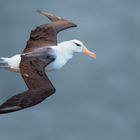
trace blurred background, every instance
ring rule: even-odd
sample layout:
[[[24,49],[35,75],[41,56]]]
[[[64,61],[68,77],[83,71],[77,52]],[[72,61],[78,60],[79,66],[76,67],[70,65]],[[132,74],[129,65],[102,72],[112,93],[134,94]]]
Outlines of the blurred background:
[[[48,74],[50,78],[57,90],[56,94],[50,97],[40,104],[34,107],[10,114],[0,115],[0,139],[3,140],[75,140],[140,140],[140,80],[140,0],[88,0],[84,1],[78,0],[61,0],[57,1],[41,0],[21,0],[23,1],[15,0],[0,0],[0,56],[11,56],[17,53],[21,53],[29,37],[31,29],[33,29],[38,25],[48,22],[46,18],[41,16],[36,13],[36,9],[46,10],[60,16],[75,22],[78,26],[77,28],[70,29],[60,33],[58,36],[59,43],[64,40],[77,39],[81,40],[91,50],[97,53],[97,59],[95,60],[77,53],[74,58],[62,69]],[[23,80],[19,74],[8,72],[10,71],[0,70],[0,103],[2,103],[11,96],[22,91],[27,90]]]

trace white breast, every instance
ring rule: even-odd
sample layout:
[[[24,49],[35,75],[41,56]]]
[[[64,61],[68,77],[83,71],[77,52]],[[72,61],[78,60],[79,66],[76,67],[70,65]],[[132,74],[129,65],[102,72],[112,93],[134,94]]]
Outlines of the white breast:
[[[68,60],[72,58],[72,55],[70,54],[65,53],[67,52],[64,53],[58,50],[56,52],[56,59],[46,67],[46,71],[50,71],[59,69],[63,67],[68,61]]]
[[[62,56],[57,56],[56,60],[51,63],[46,67],[46,71],[50,71],[59,69],[65,65],[67,61],[65,59],[64,60]]]

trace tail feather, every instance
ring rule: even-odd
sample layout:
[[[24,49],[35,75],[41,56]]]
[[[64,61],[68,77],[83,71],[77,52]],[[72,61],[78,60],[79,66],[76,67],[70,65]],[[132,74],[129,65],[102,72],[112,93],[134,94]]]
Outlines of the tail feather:
[[[0,58],[0,68],[8,68],[9,67],[8,62],[5,61],[4,58]]]

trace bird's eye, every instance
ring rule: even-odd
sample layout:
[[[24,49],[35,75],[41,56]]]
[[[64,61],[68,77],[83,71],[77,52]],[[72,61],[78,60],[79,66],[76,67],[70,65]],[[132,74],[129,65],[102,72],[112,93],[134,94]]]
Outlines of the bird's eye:
[[[75,42],[72,42],[77,46],[81,46],[82,45]]]

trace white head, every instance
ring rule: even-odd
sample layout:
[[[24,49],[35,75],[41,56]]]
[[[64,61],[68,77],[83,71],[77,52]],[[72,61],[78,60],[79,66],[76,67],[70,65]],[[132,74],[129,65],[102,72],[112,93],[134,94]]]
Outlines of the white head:
[[[70,43],[71,47],[70,49],[74,52],[79,52],[89,56],[95,59],[96,59],[96,54],[88,50],[82,42],[78,40],[74,39],[72,40],[68,41],[66,41]]]

